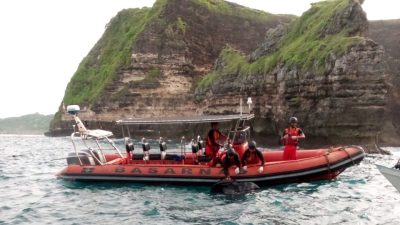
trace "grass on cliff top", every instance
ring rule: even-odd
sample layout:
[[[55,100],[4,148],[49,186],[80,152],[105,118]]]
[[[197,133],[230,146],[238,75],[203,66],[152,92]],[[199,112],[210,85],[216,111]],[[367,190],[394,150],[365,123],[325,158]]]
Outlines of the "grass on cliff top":
[[[131,57],[131,52],[138,36],[149,22],[160,14],[167,0],[158,0],[152,8],[132,9],[126,9],[121,11],[109,22],[103,35],[86,57],[81,62],[76,72],[67,86],[63,100],[66,105],[71,104],[88,104],[96,100],[100,95],[108,83],[112,81],[113,77],[117,74],[119,70],[130,63]]]
[[[210,11],[226,15],[239,17],[263,22],[264,21],[270,20],[274,15],[263,11],[249,8],[233,3],[228,2],[223,0],[191,0],[195,3],[201,5],[205,7]]]
[[[275,52],[262,56],[255,61],[250,63],[244,55],[238,51],[229,47],[225,48],[221,53],[219,58],[224,66],[214,71],[212,71],[207,75],[198,83],[198,87],[203,89],[211,85],[220,76],[230,75],[245,76],[259,74],[266,74],[276,67],[279,63],[283,63],[291,68],[296,68],[302,71],[310,71],[322,75],[325,71],[325,62],[331,53],[340,56],[344,54],[349,46],[362,40],[364,37],[356,36],[350,36],[346,27],[334,34],[328,35],[323,35],[328,27],[332,25],[334,16],[346,9],[351,4],[351,0],[334,0],[314,3],[311,8],[300,17],[291,23],[288,31],[281,40],[278,48]]]
[[[200,80],[197,83],[197,88],[204,89],[208,87],[213,84],[216,79],[220,76],[233,75],[240,73],[241,73],[242,69],[244,69],[249,66],[249,65],[246,58],[241,52],[234,49],[229,46],[226,46],[221,52],[218,60],[223,63],[223,67],[216,70],[214,70],[209,73]]]
[[[333,34],[326,34],[326,30],[338,26],[335,24],[335,16],[340,14],[352,4],[352,0],[332,0],[322,2],[314,3],[311,8],[307,11],[299,18],[290,24],[289,31],[285,36],[282,41],[276,57],[278,57],[278,62],[283,62],[292,67],[297,67],[300,69],[307,70],[311,69],[321,74],[324,71],[325,61],[330,54],[343,55],[349,46],[363,39],[362,37],[356,36],[349,36],[349,32],[346,26],[339,31]],[[272,68],[264,68],[268,70]]]

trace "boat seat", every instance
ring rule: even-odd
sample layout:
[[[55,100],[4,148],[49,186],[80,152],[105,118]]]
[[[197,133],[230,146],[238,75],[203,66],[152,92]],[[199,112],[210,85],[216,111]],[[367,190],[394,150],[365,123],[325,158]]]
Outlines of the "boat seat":
[[[104,156],[99,150],[94,150],[92,149],[88,151],[91,153],[91,154],[96,165],[101,165],[106,163],[107,162]],[[97,160],[98,158],[99,160],[99,161]]]
[[[96,165],[94,160],[93,157],[89,151],[90,150],[83,150],[78,152],[78,156],[77,157],[76,153],[69,153],[67,159],[67,164],[70,165],[80,165],[81,163],[84,165],[92,165],[92,166]]]

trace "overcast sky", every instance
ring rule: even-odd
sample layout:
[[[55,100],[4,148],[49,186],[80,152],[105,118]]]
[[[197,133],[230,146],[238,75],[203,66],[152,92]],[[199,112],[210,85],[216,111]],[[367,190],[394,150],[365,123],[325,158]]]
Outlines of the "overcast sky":
[[[87,54],[104,32],[105,26],[116,13],[125,8],[133,8],[153,5],[154,0],[34,0],[0,0],[0,7],[0,118],[23,115],[38,112],[44,114],[51,114],[56,112],[62,100],[66,86],[81,61]],[[230,0],[239,4],[273,13],[301,15],[315,0]],[[370,20],[400,18],[400,0],[366,0],[363,6]]]

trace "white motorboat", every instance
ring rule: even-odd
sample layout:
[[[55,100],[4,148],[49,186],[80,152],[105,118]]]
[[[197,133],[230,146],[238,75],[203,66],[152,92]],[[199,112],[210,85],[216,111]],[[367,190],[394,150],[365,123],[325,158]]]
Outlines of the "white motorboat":
[[[400,192],[400,170],[394,169],[396,168],[391,168],[384,166],[376,164],[376,165],[378,169],[391,184]]]

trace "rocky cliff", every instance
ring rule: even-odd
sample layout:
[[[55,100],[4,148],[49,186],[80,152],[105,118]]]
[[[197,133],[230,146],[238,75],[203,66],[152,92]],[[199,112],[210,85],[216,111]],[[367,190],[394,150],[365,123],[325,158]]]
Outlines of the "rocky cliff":
[[[358,0],[338,0],[315,3],[300,17],[295,19],[290,16],[276,16],[219,0],[158,0],[152,8],[124,10],[111,20],[103,36],[80,65],[68,86],[63,100],[65,104],[79,104],[85,108],[82,118],[101,126],[109,126],[111,122],[122,117],[141,117],[201,114],[214,114],[238,112],[239,98],[253,97],[253,110],[257,117],[253,127],[255,131],[264,135],[277,135],[284,126],[289,116],[297,116],[308,137],[315,137],[325,143],[353,142],[373,143],[384,131],[383,127],[390,117],[388,91],[392,90],[388,85],[387,78],[390,73],[384,48],[366,35],[373,36],[368,31],[368,22]],[[63,115],[61,106],[52,126],[53,131],[67,126],[70,120]]]
[[[388,89],[387,106],[387,117],[385,121],[385,126],[381,136],[384,142],[391,143],[400,144],[400,104],[400,20],[387,20],[383,21],[370,21],[369,25],[368,36],[383,46],[385,50],[385,60],[388,64],[390,70],[389,75],[386,79]]]
[[[309,136],[313,136],[328,142],[373,142],[382,130],[385,113],[387,88],[385,81],[388,70],[384,57],[385,53],[382,47],[374,41],[363,36],[367,33],[368,22],[359,1],[353,0],[336,0],[316,3],[298,19],[288,25],[278,27],[268,31],[264,43],[248,57],[241,52],[233,48],[227,48],[223,50],[215,65],[214,70],[201,81],[196,91],[198,98],[206,102],[204,111],[208,113],[218,113],[224,111],[235,111],[236,107],[232,104],[239,97],[252,96],[255,102],[254,109],[259,119],[263,118],[262,126],[255,127],[259,131],[268,134],[278,133],[286,124],[289,116],[297,116]]]
[[[249,53],[257,47],[263,40],[266,30],[282,23],[289,22],[294,16],[274,15],[220,0],[158,0],[152,8],[134,9],[123,10],[111,20],[103,36],[83,61],[68,85],[63,101],[65,105],[72,104],[79,104],[86,109],[82,115],[86,120],[103,121],[111,121],[126,117],[148,117],[160,115],[190,115],[194,113],[201,114],[201,107],[195,104],[193,96],[194,84],[208,72],[221,51],[227,44],[245,53]],[[64,121],[70,121],[67,117],[61,116],[61,108],[52,125],[53,130],[65,126]]]

